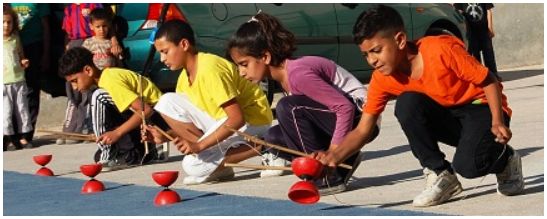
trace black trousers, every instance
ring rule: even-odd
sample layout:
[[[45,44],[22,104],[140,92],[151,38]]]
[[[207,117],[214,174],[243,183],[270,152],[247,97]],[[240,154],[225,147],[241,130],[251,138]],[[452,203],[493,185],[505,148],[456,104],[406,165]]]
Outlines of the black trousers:
[[[445,158],[445,154],[440,150],[438,142],[442,142],[448,145],[456,147],[456,151],[452,163],[453,170],[465,178],[475,178],[491,173],[498,173],[502,172],[512,151],[508,150],[500,156],[504,149],[504,145],[494,141],[495,137],[491,131],[492,118],[490,110],[487,104],[479,105],[470,104],[449,108],[445,108],[424,94],[413,92],[405,92],[398,97],[395,107],[395,114],[407,138],[413,154],[419,161],[421,165],[439,173],[447,169],[451,169],[450,163]],[[509,118],[504,112],[505,124],[509,127]]]
[[[40,69],[40,65],[43,53],[43,42],[39,41],[25,46],[23,48],[26,58],[30,61],[29,67],[25,71],[25,77],[28,89],[27,97],[29,110],[29,114],[31,122],[33,129],[31,132],[22,134],[24,135],[21,136],[30,141],[33,139],[35,129],[40,107],[40,101],[41,83],[42,75],[48,75]]]
[[[484,33],[470,32],[468,34],[468,41],[469,43],[468,48],[468,52],[473,56],[480,62],[481,62],[492,72],[499,78],[495,57],[492,41],[487,32]],[[484,60],[481,59],[481,51],[483,56]]]
[[[328,150],[334,132],[336,121],[336,116],[334,112],[329,111],[327,107],[303,95],[290,95],[282,98],[277,104],[276,109],[276,113],[279,124],[270,128],[264,137],[268,142],[280,145],[285,145],[291,149],[307,153],[311,153],[315,151],[324,151]],[[356,111],[353,122],[353,129],[357,126],[361,117],[361,113],[356,107]],[[357,156],[357,153],[347,159],[344,163],[351,165]],[[279,153],[279,156],[292,161],[292,155]],[[369,141],[372,141],[378,135],[379,131],[377,126],[374,134]],[[338,168],[340,174],[345,175],[347,169]]]

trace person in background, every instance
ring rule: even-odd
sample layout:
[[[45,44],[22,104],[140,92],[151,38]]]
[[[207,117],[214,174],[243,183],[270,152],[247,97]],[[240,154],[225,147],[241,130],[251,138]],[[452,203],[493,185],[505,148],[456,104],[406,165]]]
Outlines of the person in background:
[[[18,33],[18,16],[12,9],[4,5],[3,8],[3,94],[3,115],[4,123],[3,132],[4,138],[7,142],[6,150],[11,151],[18,149],[19,147],[26,148],[33,148],[31,142],[25,138],[25,133],[30,133],[33,129],[29,115],[27,95],[28,89],[25,80],[25,74],[24,69],[29,66],[29,60],[25,58],[23,50]],[[17,141],[13,135],[20,134],[23,136]],[[16,126],[12,125],[14,120],[17,122]]]

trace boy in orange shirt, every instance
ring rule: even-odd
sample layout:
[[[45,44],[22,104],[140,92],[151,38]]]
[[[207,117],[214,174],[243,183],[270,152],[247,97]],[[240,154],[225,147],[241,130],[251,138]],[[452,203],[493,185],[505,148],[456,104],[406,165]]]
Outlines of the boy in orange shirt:
[[[354,153],[358,152],[373,132],[378,117],[390,99],[397,98],[395,114],[408,140],[413,153],[423,167],[427,183],[425,190],[413,199],[413,205],[419,207],[431,206],[443,203],[463,190],[454,172],[466,178],[476,178],[495,172],[498,182],[498,193],[505,195],[514,195],[522,193],[524,187],[522,174],[521,159],[518,153],[507,144],[512,135],[509,126],[511,111],[501,90],[501,84],[491,72],[466,52],[463,42],[452,36],[433,36],[425,37],[415,42],[408,42],[402,19],[395,9],[381,5],[362,13],[354,26],[354,39],[368,63],[375,68],[369,86],[367,102],[364,108],[362,117],[357,127],[347,135],[340,145],[332,150],[314,153],[313,156],[324,164],[333,167]],[[445,154],[440,151],[438,141],[456,147],[452,164],[445,160]]]

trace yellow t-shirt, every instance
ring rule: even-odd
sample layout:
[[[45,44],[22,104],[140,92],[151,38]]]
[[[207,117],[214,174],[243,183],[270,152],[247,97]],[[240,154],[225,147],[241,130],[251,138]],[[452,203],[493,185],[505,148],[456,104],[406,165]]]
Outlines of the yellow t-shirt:
[[[139,75],[136,73],[129,70],[118,68],[105,68],[102,72],[98,85],[101,88],[105,89],[111,97],[116,106],[120,112],[127,110],[131,104],[139,97],[140,86],[139,85]],[[157,103],[162,93],[148,78],[142,76],[144,102],[153,106]]]
[[[197,72],[196,77],[192,85],[189,84],[187,72],[184,68],[178,79],[176,90],[177,93],[184,93],[190,98],[191,102],[214,118],[219,119],[227,116],[221,105],[234,98],[235,98],[242,109],[244,118],[246,122],[252,125],[267,125],[272,123],[273,116],[266,97],[260,87],[241,77],[238,73],[236,66],[232,63],[218,56],[212,54],[199,52],[197,58]]]

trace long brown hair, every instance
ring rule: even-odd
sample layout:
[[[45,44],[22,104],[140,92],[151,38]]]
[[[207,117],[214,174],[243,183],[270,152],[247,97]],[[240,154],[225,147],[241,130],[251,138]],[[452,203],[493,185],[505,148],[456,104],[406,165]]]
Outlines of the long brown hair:
[[[13,24],[11,35],[15,35],[18,34],[19,30],[19,25],[18,16],[12,8],[7,4],[3,4],[3,15],[7,15],[11,16],[13,21],[12,26]]]

